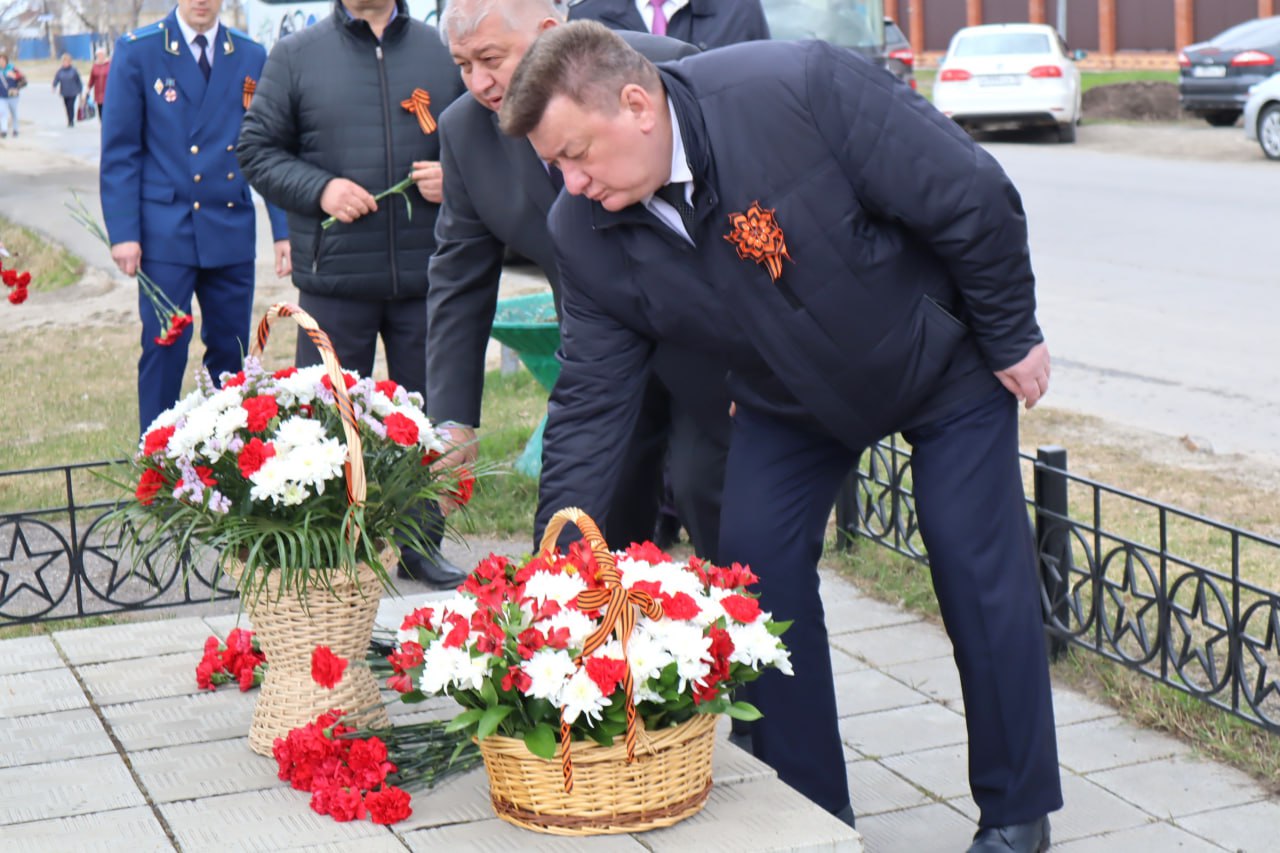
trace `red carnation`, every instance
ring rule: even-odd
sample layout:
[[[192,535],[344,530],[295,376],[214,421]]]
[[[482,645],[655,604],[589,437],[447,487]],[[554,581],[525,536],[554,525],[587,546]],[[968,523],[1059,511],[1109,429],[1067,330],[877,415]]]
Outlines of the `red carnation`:
[[[31,276],[27,270],[17,275],[16,282],[16,286],[20,288],[26,288],[30,284]]]
[[[384,422],[388,439],[403,446],[409,446],[417,443],[419,436],[419,429],[415,422],[406,416],[398,412],[392,412],[385,417]]]
[[[313,810],[319,814],[331,816],[335,821],[346,822],[363,818],[367,812],[363,799],[358,791],[347,788],[341,788],[336,785],[317,785],[314,789],[310,805]]]
[[[142,473],[134,494],[143,505],[151,505],[160,490],[167,482],[160,470],[149,468]]]
[[[728,615],[738,622],[748,624],[753,622],[761,615],[761,609],[757,599],[738,594],[732,594],[721,599],[720,604]]]
[[[169,441],[176,430],[176,426],[166,426],[151,431],[145,435],[143,453],[147,456],[152,456],[166,449]]]
[[[475,482],[475,477],[467,468],[460,468],[457,473],[458,479],[458,483],[457,487],[449,492],[450,497],[460,506],[464,506],[469,503],[473,495]]]
[[[176,336],[180,336],[185,329],[193,324],[193,319],[190,314],[180,312],[171,316],[170,323],[170,333]]]
[[[349,661],[336,655],[328,647],[322,645],[317,647],[313,650],[311,664],[311,672],[313,680],[318,684],[328,689],[333,689],[341,679]]]
[[[262,442],[259,438],[253,437],[244,447],[237,458],[240,471],[243,477],[247,479],[262,468],[266,461],[277,454],[273,444]]]
[[[13,287],[16,285],[17,279],[17,274],[16,270],[11,269],[0,272],[0,278],[6,286]]]
[[[400,386],[393,380],[388,379],[380,381],[375,384],[375,390],[382,393],[389,399],[394,400],[395,395]]]
[[[607,697],[611,696],[618,684],[624,677],[627,665],[625,661],[619,659],[606,657],[589,657],[584,662],[587,674],[600,690],[603,696]]]
[[[694,599],[686,593],[679,592],[672,596],[663,594],[659,597],[663,607],[664,616],[678,620],[691,620],[700,613],[700,608]]]
[[[238,372],[222,381],[222,387],[226,388],[243,386],[247,378],[242,370]],[[177,323],[177,315],[173,319],[175,327]]]
[[[268,395],[258,395],[244,400],[241,405],[248,412],[248,422],[247,426],[250,432],[260,432],[266,429],[271,420],[279,414],[279,407],[275,397]]]
[[[28,291],[26,287],[19,286],[11,290],[7,298],[9,302],[16,305],[21,304],[26,301],[28,295]]]
[[[324,388],[332,392],[334,389],[333,384],[327,372],[322,378],[321,382]],[[355,385],[357,380],[350,375],[344,372],[343,376],[345,388],[348,389]]]
[[[275,371],[273,374],[273,379],[280,380],[293,376],[298,372],[295,365]]]
[[[407,792],[397,787],[385,786],[377,791],[370,791],[365,798],[365,804],[373,823],[388,825],[405,819],[412,815],[410,804],[411,798]]]

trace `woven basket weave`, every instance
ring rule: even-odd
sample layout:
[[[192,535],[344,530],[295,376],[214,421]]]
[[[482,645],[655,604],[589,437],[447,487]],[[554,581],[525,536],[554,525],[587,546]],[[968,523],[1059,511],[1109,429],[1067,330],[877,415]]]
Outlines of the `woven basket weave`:
[[[681,724],[651,733],[643,731],[643,721],[635,716],[627,678],[628,715],[631,722],[626,740],[604,747],[592,742],[568,743],[569,727],[562,723],[561,759],[557,761],[534,756],[521,739],[493,735],[478,742],[490,781],[491,800],[496,816],[513,824],[541,832],[571,836],[628,833],[670,826],[702,810],[711,789],[716,715],[700,714]],[[613,557],[593,521],[578,509],[557,512],[548,525],[541,544],[543,553],[553,548],[565,523],[575,523],[592,549],[601,575],[608,584],[618,584]],[[619,630],[628,636],[634,620],[623,618]],[[636,606],[626,602],[620,606],[629,610]]]
[[[363,562],[355,572],[317,567],[304,601],[287,588],[281,594],[279,573],[268,572],[262,593],[247,599],[247,610],[268,664],[251,725],[249,741],[254,752],[270,757],[274,741],[331,709],[343,709],[351,719],[368,726],[390,725],[375,677],[362,663],[368,651],[379,602],[380,578]],[[296,306],[282,303],[273,305],[260,322],[250,354],[260,357],[273,322],[280,317],[291,317],[316,345],[328,374],[342,419],[348,454],[344,468],[348,500],[354,504],[364,503],[366,492],[362,445],[340,366],[330,341],[311,316]],[[311,655],[318,645],[328,646],[335,654],[351,661],[339,682],[330,690],[315,683],[311,674]],[[394,548],[387,548],[379,555],[384,569],[390,570],[398,557]],[[229,573],[239,581],[240,567],[233,565]]]

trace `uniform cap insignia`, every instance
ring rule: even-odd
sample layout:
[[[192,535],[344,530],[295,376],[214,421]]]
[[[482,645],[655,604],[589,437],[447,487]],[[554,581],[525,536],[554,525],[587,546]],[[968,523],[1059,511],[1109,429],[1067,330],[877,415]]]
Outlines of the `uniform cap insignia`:
[[[773,281],[777,281],[781,277],[783,259],[794,261],[789,254],[785,242],[784,234],[775,217],[775,209],[762,208],[757,199],[745,213],[734,213],[729,215],[731,230],[723,238],[734,244],[739,258],[765,265]]]
[[[420,88],[415,88],[409,98],[401,102],[401,106],[406,110],[416,115],[419,124],[424,135],[428,135],[436,131],[436,123],[429,110],[430,102],[430,96],[428,92]]]

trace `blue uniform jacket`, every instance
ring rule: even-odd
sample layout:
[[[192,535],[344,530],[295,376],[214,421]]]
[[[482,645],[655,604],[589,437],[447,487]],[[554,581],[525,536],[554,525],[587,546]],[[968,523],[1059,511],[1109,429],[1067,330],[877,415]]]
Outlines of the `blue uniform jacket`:
[[[234,152],[242,121],[266,59],[265,49],[241,32],[219,25],[210,49],[215,55],[207,84],[177,24],[176,10],[163,20],[119,38],[107,87],[101,145],[100,192],[110,242],[140,241],[145,260],[208,268],[251,262],[255,253],[255,215],[249,184],[242,174]],[[268,206],[275,241],[288,238],[283,212]]]

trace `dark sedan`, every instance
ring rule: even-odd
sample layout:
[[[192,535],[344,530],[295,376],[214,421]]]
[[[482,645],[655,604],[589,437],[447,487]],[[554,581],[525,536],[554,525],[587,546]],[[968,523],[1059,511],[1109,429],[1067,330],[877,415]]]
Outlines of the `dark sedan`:
[[[1250,88],[1280,70],[1276,60],[1280,55],[1280,15],[1250,21],[1234,26],[1206,42],[1189,46],[1180,53],[1179,60],[1181,69],[1179,91],[1181,107],[1186,111],[1201,117],[1214,126],[1233,126],[1240,117]]]

